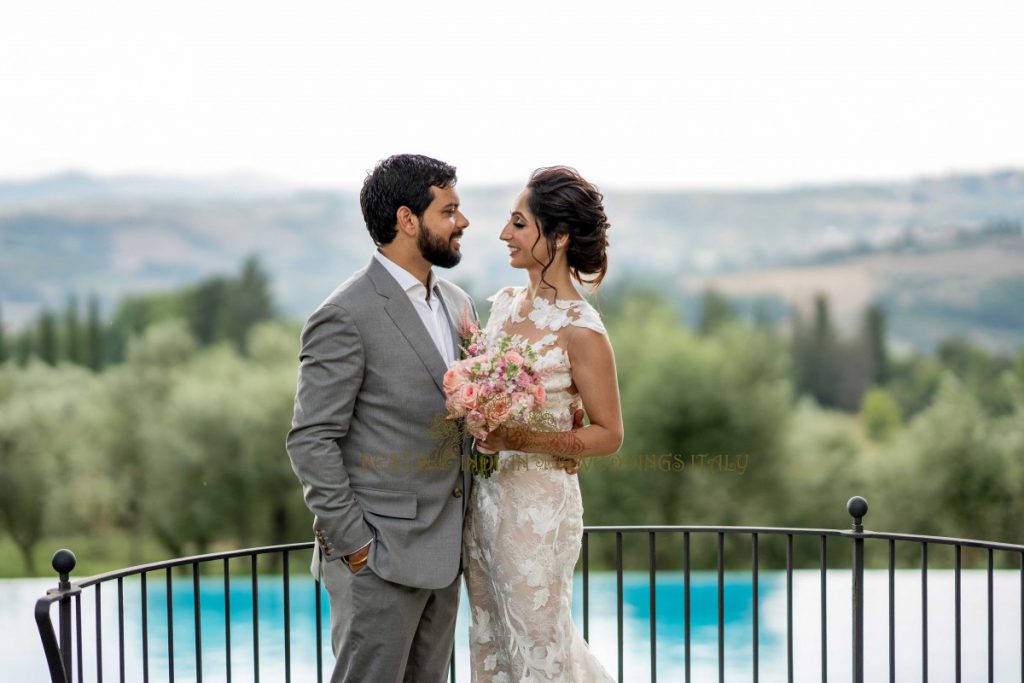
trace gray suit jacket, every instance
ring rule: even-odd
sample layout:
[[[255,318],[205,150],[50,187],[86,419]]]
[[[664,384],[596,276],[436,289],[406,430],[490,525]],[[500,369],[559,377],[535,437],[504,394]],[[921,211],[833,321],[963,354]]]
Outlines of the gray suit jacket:
[[[306,505],[314,515],[316,546],[311,570],[318,579],[321,561],[337,561],[374,539],[369,551],[368,568],[385,580],[417,588],[441,588],[452,584],[460,569],[463,516],[472,478],[463,463],[470,445],[461,424],[447,420],[442,386],[446,365],[404,290],[375,258],[369,265],[338,287],[310,317],[302,333],[299,376],[292,426],[286,442],[293,469],[302,483]],[[463,313],[476,320],[474,301],[457,286],[439,278],[441,298],[450,319],[454,344],[459,344],[459,322]]]

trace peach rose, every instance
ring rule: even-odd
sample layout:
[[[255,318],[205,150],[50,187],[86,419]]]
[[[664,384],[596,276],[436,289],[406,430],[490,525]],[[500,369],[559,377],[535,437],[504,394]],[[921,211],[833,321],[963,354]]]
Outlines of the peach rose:
[[[513,350],[508,350],[504,355],[504,360],[508,363],[513,363],[520,367],[522,366],[524,358],[517,352]]]
[[[512,402],[510,398],[507,394],[497,395],[487,406],[486,413],[487,421],[495,425],[500,424],[508,418],[512,407]]]
[[[443,381],[443,386],[446,394],[451,394],[455,391],[469,379],[463,367],[459,364],[453,364],[445,374]]]
[[[457,390],[455,397],[455,404],[466,411],[473,411],[477,405],[479,397],[477,387],[471,383],[466,383]]]
[[[533,395],[536,403],[541,404],[545,401],[546,397],[546,390],[542,384],[539,383],[533,386]]]

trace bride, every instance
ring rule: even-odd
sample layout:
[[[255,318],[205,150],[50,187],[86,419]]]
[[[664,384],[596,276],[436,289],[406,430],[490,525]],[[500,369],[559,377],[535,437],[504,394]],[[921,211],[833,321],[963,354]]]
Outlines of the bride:
[[[498,453],[498,468],[491,476],[475,478],[464,533],[464,566],[471,611],[470,649],[473,680],[483,683],[514,683],[522,681],[599,682],[615,680],[600,665],[571,620],[572,573],[581,549],[583,508],[578,478],[579,459],[613,454],[621,447],[623,431],[613,351],[597,311],[579,295],[572,281],[597,287],[607,271],[607,220],[599,191],[571,168],[554,167],[536,170],[520,196],[499,238],[508,244],[510,266],[527,271],[528,285],[502,289],[489,299],[493,302],[486,330],[489,335],[512,334],[532,345],[540,357],[534,367],[546,370],[544,411],[555,419],[553,432],[495,430],[479,446]],[[573,415],[584,406],[590,424],[574,428]]]

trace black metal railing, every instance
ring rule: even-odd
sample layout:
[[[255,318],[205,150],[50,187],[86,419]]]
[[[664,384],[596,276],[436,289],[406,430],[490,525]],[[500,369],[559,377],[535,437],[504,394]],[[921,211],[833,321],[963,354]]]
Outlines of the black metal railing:
[[[657,681],[657,576],[660,538],[682,537],[683,602],[662,609],[683,611],[683,664],[686,683],[692,681],[691,653],[693,540],[706,538],[715,555],[718,681],[724,682],[726,669],[726,614],[725,570],[736,565],[736,552],[726,553],[726,539],[749,539],[749,568],[753,597],[750,630],[753,682],[761,676],[759,590],[764,538],[777,537],[784,541],[786,614],[785,645],[786,681],[794,681],[794,538],[816,537],[820,588],[820,635],[821,681],[828,681],[827,572],[829,565],[829,538],[849,546],[852,612],[849,634],[852,682],[864,682],[865,543],[884,543],[887,551],[888,591],[888,680],[896,682],[896,591],[897,543],[920,547],[918,566],[921,578],[921,676],[928,681],[929,645],[928,621],[929,546],[952,546],[954,553],[954,644],[952,664],[956,682],[962,681],[962,556],[965,548],[983,550],[987,581],[987,681],[994,681],[994,554],[1008,554],[1019,567],[1021,638],[1016,656],[1022,668],[1011,675],[1024,678],[1024,546],[973,540],[865,531],[862,524],[868,508],[865,499],[854,496],[846,506],[854,521],[851,530],[762,527],[666,526],[635,527],[588,527],[584,530],[581,561],[583,637],[590,640],[591,610],[591,567],[597,546],[615,561],[617,678],[624,682],[624,579],[626,559],[637,565],[642,554],[625,555],[624,540],[647,541],[650,681]],[[88,646],[95,663],[95,681],[103,683],[104,653],[116,648],[118,681],[139,680],[136,671],[126,678],[125,605],[125,580],[138,577],[140,594],[142,680],[148,683],[150,676],[149,578],[162,576],[166,587],[166,679],[175,680],[173,572],[191,573],[193,628],[191,648],[195,666],[188,677],[203,681],[203,629],[223,629],[226,657],[218,678],[229,681],[240,677],[232,664],[232,562],[246,561],[251,589],[251,679],[260,681],[260,619],[258,557],[280,558],[282,599],[281,641],[272,644],[283,649],[284,681],[292,681],[292,644],[293,581],[289,571],[289,557],[297,551],[311,550],[313,543],[309,542],[179,558],[115,571],[76,581],[69,579],[76,560],[71,550],[58,550],[52,561],[60,582],[35,604],[35,617],[52,683],[88,681],[84,664],[82,602],[91,592],[96,626]],[[224,625],[202,623],[201,577],[213,575],[223,579]],[[320,583],[308,577],[300,589],[312,591],[315,616],[315,668],[318,682],[323,680],[322,595]],[[103,586],[117,586],[117,648],[104,644]],[[455,648],[453,643],[450,680],[456,683]],[[58,626],[56,631],[50,614],[54,604],[58,607]],[[882,658],[883,653],[871,652],[871,658]],[[732,552],[740,541],[732,540]]]

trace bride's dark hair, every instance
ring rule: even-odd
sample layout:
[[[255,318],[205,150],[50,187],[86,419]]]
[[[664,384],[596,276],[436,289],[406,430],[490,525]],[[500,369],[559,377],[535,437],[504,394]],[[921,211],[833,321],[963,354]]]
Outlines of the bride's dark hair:
[[[596,289],[607,273],[607,248],[609,243],[606,235],[609,225],[603,205],[603,196],[594,185],[583,178],[575,169],[563,165],[536,169],[526,186],[529,190],[528,207],[540,226],[538,241],[542,235],[548,241],[550,258],[541,271],[541,281],[554,260],[556,249],[556,241],[559,236],[567,235],[566,257],[571,276],[578,282]]]

